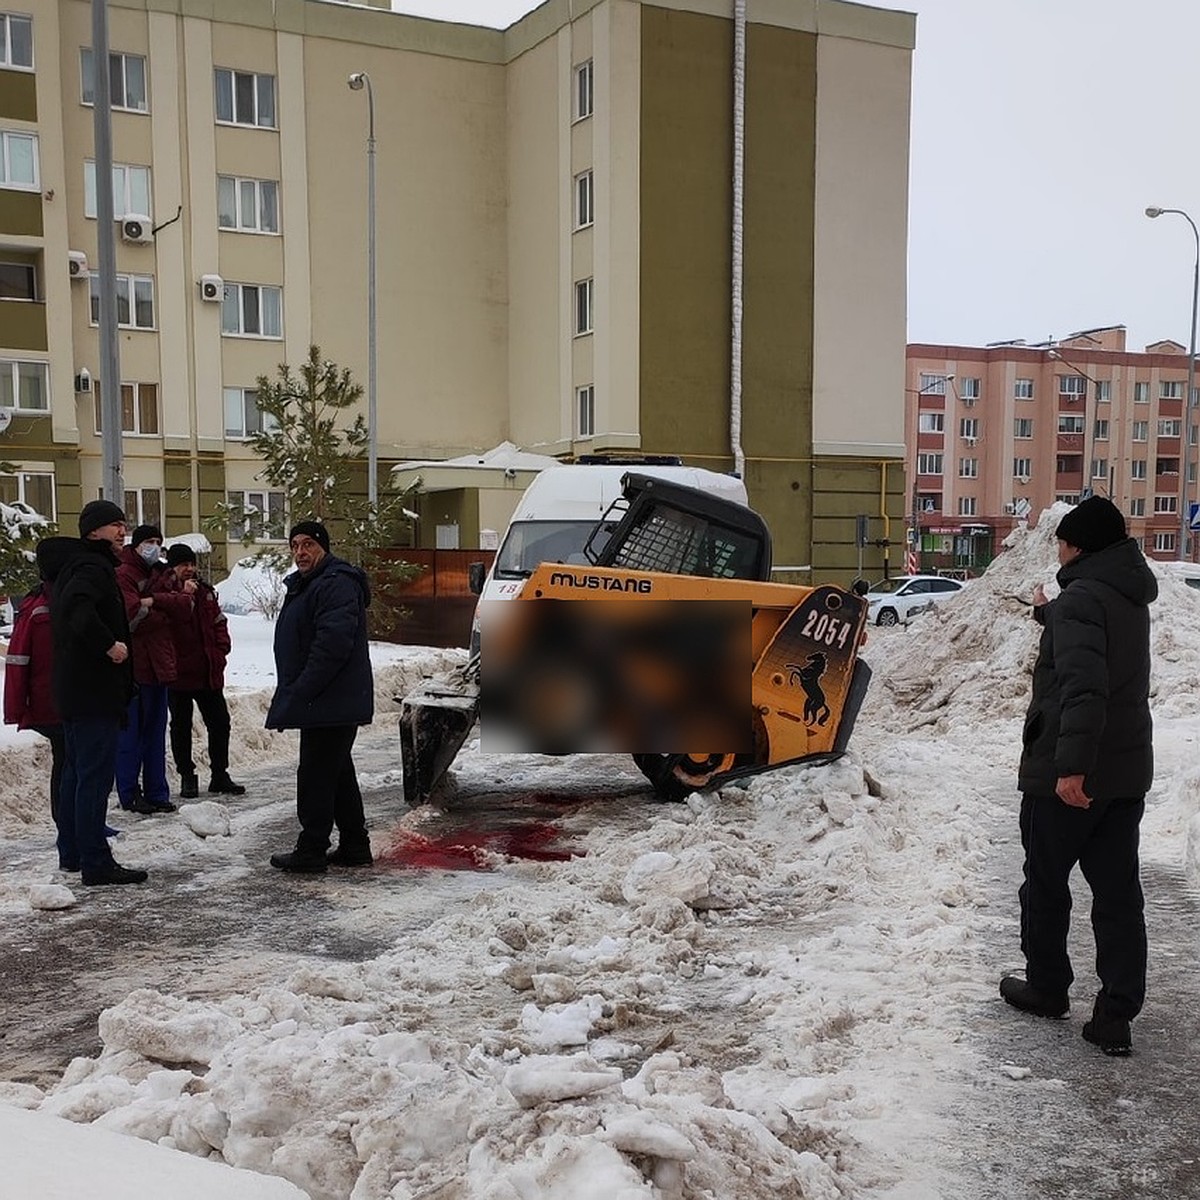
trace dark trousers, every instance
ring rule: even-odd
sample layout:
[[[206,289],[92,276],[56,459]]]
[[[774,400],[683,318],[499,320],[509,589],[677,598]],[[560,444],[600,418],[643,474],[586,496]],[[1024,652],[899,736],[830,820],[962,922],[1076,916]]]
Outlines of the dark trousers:
[[[60,865],[69,869],[102,870],[113,861],[105,834],[105,821],[109,795],[114,780],[120,724],[116,718],[83,718],[63,721],[65,753],[57,823],[58,833],[57,843]]]
[[[1020,817],[1022,843],[1025,851],[1024,882],[1020,889],[1021,939],[1029,983],[1042,992],[1064,994],[1074,978],[1066,946],[1072,905],[1069,876],[1077,862],[1092,891],[1092,923],[1097,951],[1096,967],[1101,982],[1100,1003],[1109,1015],[1130,1020],[1141,1010],[1145,995],[1147,944],[1138,859],[1140,821],[1144,812],[1144,798],[1095,800],[1087,810],[1068,806],[1057,797],[1023,794]]]
[[[167,685],[138,684],[129,705],[126,727],[121,731],[118,749],[116,775],[119,803],[128,808],[133,802],[137,788],[141,786],[144,798],[150,804],[163,805],[171,799],[166,773]]]
[[[65,764],[66,752],[65,736],[62,725],[31,726],[34,730],[49,741],[51,750],[50,798],[52,817],[57,827],[63,769]]]
[[[170,745],[175,766],[181,775],[196,775],[196,768],[192,755],[192,727],[193,705],[198,708],[206,729],[211,774],[214,779],[222,779],[228,775],[230,734],[231,724],[229,711],[223,692],[219,690],[178,690],[171,688],[168,694],[168,704],[170,719]]]
[[[369,845],[362,799],[352,758],[352,749],[358,730],[356,725],[301,729],[297,785],[297,813],[301,829],[296,851],[304,856],[322,857],[329,846],[332,831],[335,825],[339,832],[339,844],[345,848]]]

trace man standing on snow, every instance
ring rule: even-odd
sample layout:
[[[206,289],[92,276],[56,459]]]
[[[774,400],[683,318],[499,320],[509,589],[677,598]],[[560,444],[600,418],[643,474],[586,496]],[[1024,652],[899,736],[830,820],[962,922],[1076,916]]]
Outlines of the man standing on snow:
[[[323,524],[310,520],[297,523],[290,532],[290,547],[297,570],[285,579],[287,593],[276,624],[274,647],[278,683],[266,720],[267,729],[300,729],[300,747],[297,774],[297,811],[301,831],[294,851],[270,856],[272,866],[288,872],[323,873],[328,865],[370,866],[373,858],[351,751],[359,728],[373,719],[373,682],[368,646],[366,610],[371,598],[365,572],[331,554],[329,535]],[[339,846],[327,855],[333,827],[339,832]]]
[[[133,686],[129,650],[129,628],[115,571],[125,534],[124,513],[112,502],[98,499],[85,505],[79,517],[80,543],[59,569],[51,607],[54,653],[52,670],[54,703],[62,719],[66,752],[60,796],[58,847],[60,867],[66,871],[82,870],[83,885],[144,883],[147,872],[123,867],[114,861],[105,836],[105,814],[114,779],[119,732]]]
[[[1138,858],[1139,826],[1153,774],[1152,725],[1149,703],[1149,604],[1157,597],[1157,584],[1134,538],[1127,537],[1123,515],[1108,499],[1093,495],[1069,512],[1057,527],[1060,597],[1048,603],[1040,584],[1034,594],[1034,616],[1044,627],[1034,672],[1032,699],[1025,719],[1019,777],[1025,880],[1020,890],[1022,948],[1027,964],[1026,979],[1011,975],[1001,979],[1000,993],[1009,1004],[1035,1015],[1060,1019],[1069,1013],[1068,989],[1074,978],[1067,950],[1071,902],[1069,875],[1078,862],[1093,892],[1092,918],[1101,988],[1082,1036],[1109,1055],[1127,1055],[1131,1049],[1130,1023],[1140,1011],[1145,997],[1147,945]]]

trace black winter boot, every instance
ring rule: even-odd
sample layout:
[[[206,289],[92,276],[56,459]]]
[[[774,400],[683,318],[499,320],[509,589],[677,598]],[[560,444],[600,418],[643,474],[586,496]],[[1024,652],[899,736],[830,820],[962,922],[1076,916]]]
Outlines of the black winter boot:
[[[1020,1010],[1037,1016],[1055,1019],[1065,1018],[1069,1012],[1069,1001],[1066,994],[1053,994],[1041,992],[1019,976],[1009,975],[1002,978],[1000,982],[1000,994],[1006,1002]]]
[[[246,787],[233,781],[227,773],[222,775],[214,775],[207,790],[210,794],[243,795],[246,791]]]
[[[180,797],[184,799],[193,799],[198,797],[199,793],[198,776],[194,773],[181,773]]]
[[[1095,1002],[1091,1019],[1084,1024],[1081,1036],[1090,1043],[1097,1046],[1106,1056],[1119,1057],[1129,1056],[1132,1049],[1130,1020],[1114,1015],[1110,1010],[1103,996],[1098,996]]]
[[[326,860],[330,866],[351,867],[368,867],[373,865],[373,856],[369,842],[361,845],[353,844],[349,845],[341,844],[335,849],[328,853]]]
[[[148,874],[145,870],[126,868],[114,861],[99,869],[84,869],[81,878],[83,884],[89,886],[139,884],[147,880]]]
[[[325,873],[327,869],[326,858],[324,853],[318,858],[305,854],[298,850],[290,852],[271,855],[270,862],[273,867],[290,873],[311,874]]]

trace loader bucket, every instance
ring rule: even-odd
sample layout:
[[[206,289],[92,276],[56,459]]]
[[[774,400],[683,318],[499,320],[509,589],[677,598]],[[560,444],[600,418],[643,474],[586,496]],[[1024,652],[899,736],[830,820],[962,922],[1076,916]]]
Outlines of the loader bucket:
[[[428,803],[474,726],[478,715],[479,697],[477,684],[453,679],[432,680],[402,699],[399,723],[403,778],[404,799],[410,807]]]

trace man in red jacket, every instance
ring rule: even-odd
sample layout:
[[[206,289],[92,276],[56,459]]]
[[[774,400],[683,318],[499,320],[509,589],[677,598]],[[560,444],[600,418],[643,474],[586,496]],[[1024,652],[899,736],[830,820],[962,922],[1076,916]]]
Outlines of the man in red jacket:
[[[190,613],[196,588],[195,580],[187,582],[178,593],[153,593],[162,549],[162,533],[156,526],[140,525],[133,531],[130,544],[122,551],[116,574],[125,605],[131,635],[133,671],[136,688],[119,742],[116,769],[118,797],[121,808],[140,813],[175,812],[166,775],[166,733],[168,709],[168,685],[177,678],[177,664],[171,619]]]
[[[229,776],[230,715],[223,691],[225,665],[231,646],[227,620],[212,586],[196,577],[196,555],[189,545],[180,542],[170,547],[166,556],[167,568],[156,583],[154,594],[182,594],[189,581],[195,585],[191,612],[172,611],[172,630],[175,641],[177,674],[168,691],[171,751],[181,779],[181,798],[196,798],[199,793],[197,770],[192,755],[192,726],[193,706],[197,707],[206,727],[211,778],[207,791],[218,794],[243,795],[246,789]]]

